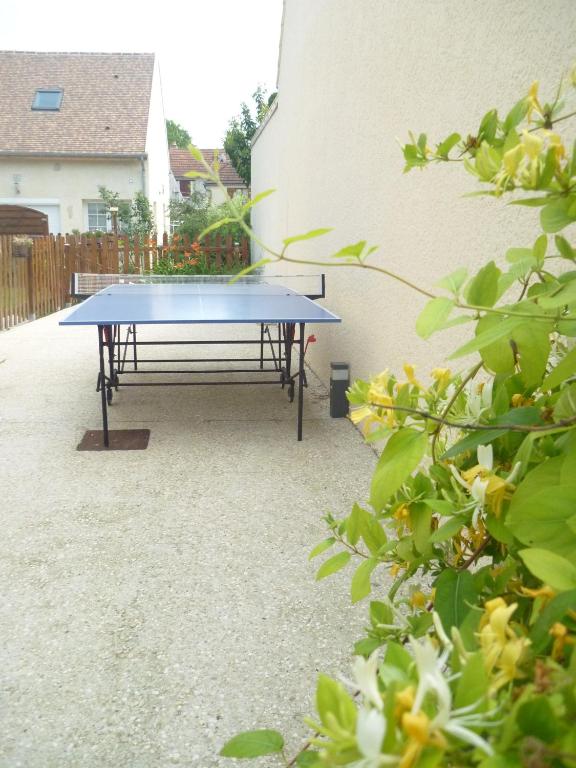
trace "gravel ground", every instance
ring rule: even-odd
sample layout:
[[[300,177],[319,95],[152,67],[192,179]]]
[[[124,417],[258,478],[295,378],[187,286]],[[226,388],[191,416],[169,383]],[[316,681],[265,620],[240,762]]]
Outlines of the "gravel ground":
[[[86,429],[100,428],[99,397],[94,391],[97,361],[96,332],[91,328],[59,328],[60,313],[0,334],[0,442],[1,542],[0,669],[1,697],[0,766],[8,768],[114,767],[161,768],[168,766],[215,768],[237,764],[216,756],[223,743],[240,730],[268,727],[281,729],[292,752],[308,733],[301,718],[312,711],[317,672],[348,673],[351,647],[366,619],[366,606],[350,606],[349,573],[315,584],[307,553],[325,534],[321,517],[326,511],[347,514],[353,501],[366,498],[375,457],[348,421],[329,419],[326,390],[311,373],[305,408],[304,442],[296,442],[296,408],[277,387],[134,389],[120,391],[111,410],[111,428],[150,427],[152,436],[147,451],[83,453],[74,450]],[[274,760],[265,757],[251,766],[274,766]]]

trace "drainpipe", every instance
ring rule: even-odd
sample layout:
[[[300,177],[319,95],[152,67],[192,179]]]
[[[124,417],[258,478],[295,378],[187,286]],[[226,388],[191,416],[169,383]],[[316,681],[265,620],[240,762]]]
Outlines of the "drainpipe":
[[[146,172],[145,163],[146,155],[140,155],[141,173],[141,179],[142,193],[146,196]]]

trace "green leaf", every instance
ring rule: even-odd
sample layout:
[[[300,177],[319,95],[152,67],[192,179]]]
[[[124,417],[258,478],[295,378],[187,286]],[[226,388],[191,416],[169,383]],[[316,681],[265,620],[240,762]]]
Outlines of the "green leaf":
[[[195,171],[193,170],[185,173],[184,176],[190,178],[208,179],[212,179],[212,175],[206,172]]]
[[[531,388],[540,384],[545,373],[551,346],[549,333],[553,330],[552,325],[548,326],[544,323],[536,323],[532,322],[521,325],[512,332],[512,339],[518,351],[518,357],[522,381],[527,388]]]
[[[478,133],[478,139],[490,142],[494,140],[498,124],[498,117],[497,110],[493,109],[485,114],[481,122]]]
[[[446,158],[451,150],[461,139],[461,135],[457,133],[453,133],[442,142],[437,146],[436,154],[442,157]]]
[[[486,445],[492,442],[499,437],[506,433],[506,429],[496,428],[493,430],[481,430],[472,432],[452,446],[441,456],[442,460],[452,458],[464,452],[474,450],[481,445]]]
[[[544,234],[537,238],[532,249],[534,258],[539,268],[543,266],[545,257],[547,252],[548,240],[547,236]]]
[[[547,196],[548,197],[541,197],[537,198],[533,197],[529,198],[525,198],[511,201],[507,204],[512,205],[518,205],[528,207],[540,207],[545,205],[549,203],[551,198]]]
[[[362,509],[363,514],[361,518],[360,527],[360,534],[371,554],[378,554],[382,548],[388,543],[386,535],[381,525],[371,514]]]
[[[420,502],[415,502],[410,509],[410,516],[412,524],[412,537],[415,548],[419,554],[424,554],[430,547],[429,543],[431,532],[431,525],[432,513],[430,508],[426,505]]]
[[[523,98],[515,104],[506,117],[503,124],[503,131],[506,133],[516,128],[526,116],[528,109],[528,98]]]
[[[324,675],[320,675],[318,681],[316,695],[316,704],[317,710],[323,725],[328,728],[332,728],[334,719],[340,727],[348,731],[354,732],[356,723],[357,711],[354,703],[341,684]]]
[[[337,539],[331,537],[319,543],[311,552],[308,559],[311,560],[328,549],[333,546]]]
[[[199,162],[204,165],[204,158],[202,153],[194,144],[188,144],[188,150],[192,157]]]
[[[445,289],[454,294],[458,294],[458,293],[468,277],[468,271],[465,267],[461,267],[450,274],[446,276],[436,283],[437,286]]]
[[[347,565],[351,558],[351,554],[346,551],[337,554],[325,561],[319,569],[316,575],[316,581],[321,580],[341,570]]]
[[[352,511],[346,522],[346,535],[349,543],[354,545],[358,542],[360,535],[362,516],[366,514],[365,510],[361,509],[359,505],[356,502],[353,506]]]
[[[213,223],[204,229],[198,236],[197,240],[199,241],[203,239],[206,235],[222,227],[227,224],[234,223],[236,220],[230,217],[225,217]]]
[[[445,569],[435,581],[436,593],[434,604],[444,627],[449,634],[452,627],[459,627],[463,622],[478,598],[472,575],[467,571],[457,571],[450,569]]]
[[[267,197],[276,192],[276,189],[271,188],[263,191],[245,203],[242,207],[242,215],[246,214],[252,207],[256,205]]]
[[[559,592],[563,592],[576,589],[576,566],[566,558],[544,549],[533,548],[521,550],[519,553],[530,572],[544,583]]]
[[[481,328],[480,323],[487,320],[496,320],[496,323],[491,322],[487,328],[488,323],[484,323],[484,328],[478,333],[476,337],[459,348],[451,355],[449,359],[454,359],[465,356],[483,349],[489,345],[505,337],[510,337],[512,331],[522,323],[526,319],[517,317],[510,317],[503,320],[489,316],[485,316],[477,325]]]
[[[236,274],[233,277],[230,281],[230,284],[234,284],[236,282],[242,277],[269,263],[271,263],[271,259],[266,258],[262,258],[246,267]]]
[[[465,707],[474,705],[478,706],[478,704],[487,694],[489,683],[486,671],[484,658],[481,652],[476,652],[469,657],[463,669],[459,680],[454,704],[455,708]]]
[[[314,752],[310,750],[306,750],[298,755],[296,759],[296,764],[297,768],[321,768],[320,756],[318,752]]]
[[[424,339],[428,338],[446,322],[455,304],[453,300],[443,297],[437,297],[428,302],[419,317],[416,323],[416,330],[419,336]]]
[[[576,414],[576,384],[570,384],[561,391],[560,397],[556,403],[554,409],[554,418],[558,421],[572,419]]]
[[[557,286],[550,292],[538,299],[539,305],[545,309],[554,309],[562,307],[566,305],[574,304],[576,301],[576,280],[570,274],[570,278]]]
[[[553,624],[562,620],[568,612],[573,610],[576,603],[576,589],[568,592],[563,592],[552,599],[541,612],[530,633],[534,653],[541,654],[551,641],[549,631]]]
[[[351,593],[352,603],[356,603],[369,595],[371,591],[370,577],[378,562],[377,560],[372,558],[363,561],[356,570],[352,579],[351,586]]]
[[[467,290],[467,303],[478,306],[492,307],[498,298],[498,283],[501,272],[492,260],[480,270],[471,282]]]
[[[376,512],[381,512],[385,505],[393,494],[398,490],[420,463],[425,453],[427,445],[427,437],[425,433],[408,428],[403,428],[393,435],[387,443],[380,458],[372,479],[370,501]]]
[[[530,471],[519,485],[512,497],[506,518],[506,525],[520,542],[526,546],[550,550],[571,559],[576,548],[576,535],[567,521],[573,516],[576,503],[576,482],[563,482],[562,478],[565,456],[558,456],[547,460]]]
[[[576,220],[576,216],[570,212],[572,198],[560,198],[548,203],[542,210],[540,215],[541,225],[544,232],[551,233],[555,233],[563,229]]]
[[[318,229],[312,230],[306,233],[290,237],[283,240],[283,242],[286,247],[294,243],[308,240],[322,236],[334,230],[331,228],[320,228]]]
[[[573,261],[576,260],[576,253],[568,241],[564,237],[560,235],[555,235],[555,243],[560,255],[565,259]]]
[[[522,732],[532,738],[538,739],[546,743],[551,743],[556,739],[560,732],[558,720],[549,700],[546,696],[540,696],[537,698],[533,698],[525,702],[519,707],[516,720]]]
[[[543,381],[541,387],[544,390],[551,390],[558,386],[576,373],[576,346],[565,355],[565,356]]]
[[[455,516],[432,533],[429,539],[430,543],[437,543],[448,540],[458,533],[463,526],[466,525],[466,520],[460,516]]]
[[[250,731],[239,734],[228,741],[220,751],[220,755],[224,757],[237,758],[254,758],[265,755],[281,752],[284,746],[284,740],[281,734],[274,730],[258,730]]]

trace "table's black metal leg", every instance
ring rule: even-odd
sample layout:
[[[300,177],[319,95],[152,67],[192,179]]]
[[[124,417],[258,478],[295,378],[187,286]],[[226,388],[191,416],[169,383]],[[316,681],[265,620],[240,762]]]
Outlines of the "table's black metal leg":
[[[105,338],[108,348],[109,377],[106,388],[107,392],[106,392],[108,404],[111,404],[112,400],[112,388],[115,382],[114,360],[115,338],[116,326],[107,326],[107,330],[105,334]]]
[[[279,322],[277,326],[278,334],[278,354],[279,364],[280,370],[282,367],[282,341],[283,343],[282,335],[283,337],[282,330],[282,326]]]
[[[264,365],[264,325],[262,322],[260,325],[260,369],[263,369]]]
[[[133,324],[132,328],[133,340],[133,356],[134,370],[138,370],[137,357],[137,351],[136,328],[136,324]]]
[[[302,441],[303,415],[304,385],[304,372],[305,346],[304,342],[305,330],[305,323],[299,323],[299,365],[298,388],[298,441]]]
[[[100,388],[101,400],[103,435],[104,446],[109,448],[108,416],[107,418],[107,398],[105,382],[105,366],[104,347],[105,343],[104,336],[104,326],[98,325],[99,359],[100,367],[99,380],[101,384]]]

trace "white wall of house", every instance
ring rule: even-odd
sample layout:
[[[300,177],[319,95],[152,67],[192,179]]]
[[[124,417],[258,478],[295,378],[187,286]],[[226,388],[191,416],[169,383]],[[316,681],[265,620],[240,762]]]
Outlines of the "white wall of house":
[[[160,237],[164,231],[169,231],[170,175],[170,161],[166,130],[158,61],[155,61],[148,119],[146,150],[148,156],[147,179],[147,194],[154,213],[155,224]]]
[[[474,270],[490,257],[502,260],[507,247],[531,245],[537,233],[533,209],[509,207],[490,198],[464,198],[462,194],[479,189],[473,178],[453,163],[403,175],[403,159],[397,139],[407,140],[409,130],[428,132],[429,143],[440,141],[453,131],[474,133],[485,111],[495,106],[505,113],[539,78],[542,93],[553,98],[560,74],[576,60],[576,3],[572,0],[482,0],[402,0],[285,0],[277,108],[253,144],[252,195],[274,186],[278,191],[253,209],[252,219],[259,237],[276,248],[284,237],[320,227],[335,227],[333,234],[293,248],[293,254],[318,260],[361,238],[381,247],[372,261],[426,287],[464,263]],[[311,362],[323,379],[328,377],[330,360],[349,361],[354,376],[366,376],[388,367],[400,371],[404,361],[416,361],[422,375],[439,364],[468,331],[446,332],[424,342],[415,334],[414,323],[426,300],[399,283],[365,272],[336,268],[328,271],[326,305],[342,316],[342,326],[316,329],[319,343],[312,347]]]
[[[88,202],[100,201],[98,187],[103,186],[119,194],[121,200],[132,200],[136,192],[142,191],[142,174],[140,161],[136,160],[99,161],[63,159],[34,159],[0,158],[0,204],[20,205],[41,210],[49,215],[50,232],[71,232],[74,228],[85,232],[88,228]]]

